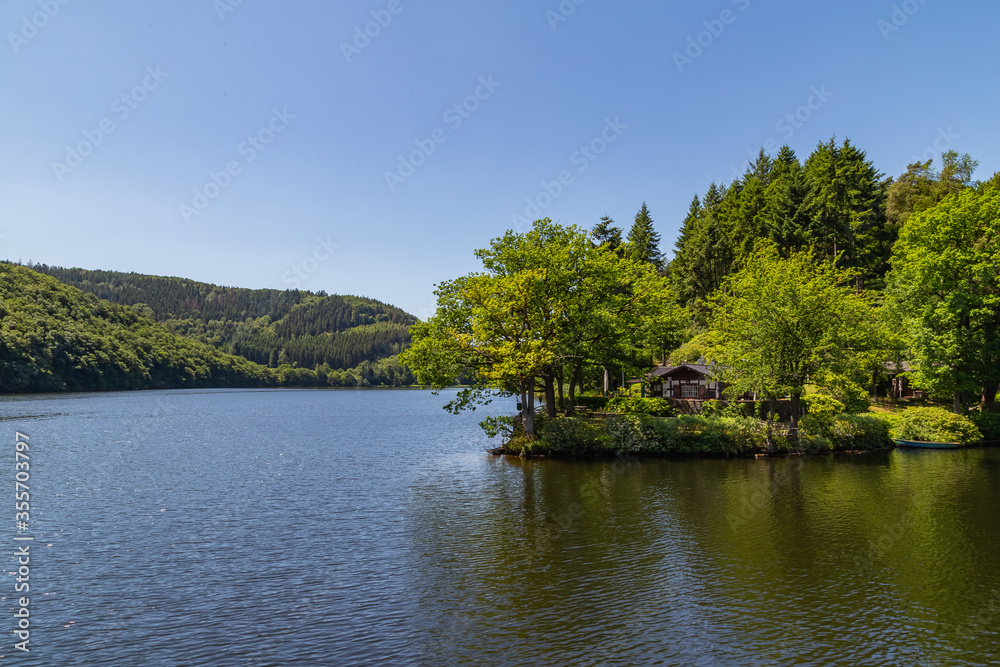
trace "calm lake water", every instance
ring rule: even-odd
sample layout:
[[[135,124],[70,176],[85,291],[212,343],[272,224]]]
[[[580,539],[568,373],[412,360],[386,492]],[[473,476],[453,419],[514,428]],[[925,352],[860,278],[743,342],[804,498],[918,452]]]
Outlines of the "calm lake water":
[[[997,665],[1000,657],[1000,450],[921,451],[820,459],[563,462],[493,458],[476,423],[486,415],[511,412],[513,400],[456,418],[440,409],[446,398],[419,391],[274,390],[266,391],[183,391],[0,397],[6,494],[13,494],[15,430],[31,436],[31,654],[14,650],[14,499],[8,496],[0,632],[2,662],[21,665],[226,665]]]

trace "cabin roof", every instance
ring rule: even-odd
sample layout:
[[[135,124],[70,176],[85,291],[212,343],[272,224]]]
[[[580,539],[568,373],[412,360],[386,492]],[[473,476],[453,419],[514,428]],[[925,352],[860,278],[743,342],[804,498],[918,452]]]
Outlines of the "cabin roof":
[[[712,367],[707,364],[688,363],[675,366],[661,366],[651,372],[650,376],[654,378],[662,378],[670,376],[680,369],[687,369],[707,377],[712,371]]]

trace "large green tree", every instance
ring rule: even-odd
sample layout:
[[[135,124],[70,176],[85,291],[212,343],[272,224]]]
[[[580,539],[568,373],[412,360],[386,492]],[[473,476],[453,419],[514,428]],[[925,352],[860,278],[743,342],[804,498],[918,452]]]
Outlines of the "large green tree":
[[[768,450],[773,451],[770,428],[777,399],[790,395],[792,403],[792,428],[796,430],[800,398],[810,377],[824,370],[840,370],[854,352],[869,343],[871,323],[877,318],[866,294],[858,294],[847,284],[852,275],[810,252],[794,253],[783,259],[774,245],[765,245],[747,258],[743,269],[729,277],[713,299],[709,337],[712,343],[712,359],[719,364],[718,373],[733,396],[751,392],[771,401],[771,417],[768,421]]]
[[[473,377],[473,387],[463,392],[451,408],[469,408],[500,391],[521,396],[523,424],[527,433],[534,434],[534,393],[540,385],[550,417],[556,415],[555,385],[564,367],[570,367],[575,378],[584,363],[602,366],[623,362],[640,349],[670,334],[665,329],[679,326],[677,318],[666,315],[677,310],[669,286],[650,264],[625,258],[595,243],[587,233],[575,227],[563,227],[547,219],[534,222],[532,230],[523,234],[512,232],[492,241],[489,248],[475,251],[485,270],[438,285],[438,306],[435,316],[413,328],[413,346],[401,355],[401,361],[411,367],[420,382],[439,388],[450,385],[461,372]]]
[[[911,359],[916,369],[913,374],[915,383],[930,390],[953,395],[956,411],[974,393],[984,405],[994,404],[1000,377],[1000,190],[984,186],[978,190],[968,189],[945,199],[935,207],[913,215],[907,221],[894,248],[889,284],[890,304],[908,338]]]

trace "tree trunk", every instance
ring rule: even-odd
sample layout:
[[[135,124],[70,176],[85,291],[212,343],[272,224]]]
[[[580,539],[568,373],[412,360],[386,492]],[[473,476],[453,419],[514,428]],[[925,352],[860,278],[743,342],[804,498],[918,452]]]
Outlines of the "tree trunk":
[[[571,369],[570,381],[569,388],[568,403],[569,408],[574,408],[576,404],[577,373],[577,367],[573,366]]]
[[[520,395],[522,408],[521,412],[523,428],[526,435],[534,437],[535,433],[534,406],[534,378],[521,379],[520,390]]]
[[[609,373],[607,368],[604,368],[603,389],[603,396],[607,397],[609,393]]]
[[[555,375],[552,371],[548,371],[543,377],[544,385],[544,397],[547,417],[554,420],[557,416],[557,409],[555,391]]]
[[[791,395],[791,436],[793,440],[798,441],[798,426],[801,394],[802,392],[793,392]]]
[[[1000,385],[996,383],[984,387],[981,398],[981,408],[983,412],[992,411],[996,402],[996,398]]]
[[[878,376],[876,372],[872,372],[871,389],[871,398],[874,402],[878,397],[877,386],[877,378]]]
[[[772,455],[775,451],[773,437],[773,423],[776,410],[776,399],[773,398],[769,400],[769,408],[766,431],[767,453]]]
[[[953,409],[956,414],[961,415],[963,411],[963,407],[964,399],[963,392],[957,390],[954,394],[953,405]]]
[[[564,391],[563,389],[564,381],[564,367],[560,365],[557,377],[558,383],[558,408],[561,413],[565,411]]]

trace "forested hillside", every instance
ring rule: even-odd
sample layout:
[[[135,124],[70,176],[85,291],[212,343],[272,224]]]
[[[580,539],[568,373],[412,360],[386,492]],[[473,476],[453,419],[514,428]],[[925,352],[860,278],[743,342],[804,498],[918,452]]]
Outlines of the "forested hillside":
[[[277,383],[275,372],[236,356],[226,354],[208,345],[184,338],[132,309],[104,301],[22,266],[0,263],[0,392],[114,390],[152,388],[268,386]]]
[[[398,353],[410,342],[408,327],[417,319],[399,309],[372,299],[289,290],[251,289],[225,287],[179,278],[73,268],[52,267],[41,264],[30,267],[102,299],[127,306],[162,323],[172,331],[209,344],[224,352],[239,355],[257,363],[275,368],[285,364],[294,364],[311,369],[322,365],[336,370],[353,368],[365,362],[375,362]]]

